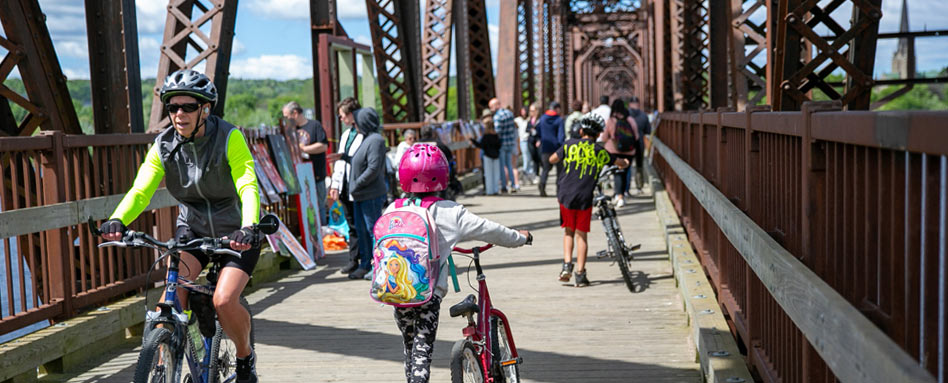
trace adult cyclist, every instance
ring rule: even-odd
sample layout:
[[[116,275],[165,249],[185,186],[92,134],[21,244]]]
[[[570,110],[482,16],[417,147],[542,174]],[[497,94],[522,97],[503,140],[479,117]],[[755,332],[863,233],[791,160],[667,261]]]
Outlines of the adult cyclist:
[[[143,212],[163,178],[171,195],[180,203],[175,238],[179,243],[198,237],[226,237],[232,240],[230,247],[241,252],[241,257],[227,256],[220,261],[223,265],[213,297],[213,303],[223,330],[234,341],[237,351],[237,382],[257,382],[255,358],[250,341],[251,320],[249,313],[238,301],[258,260],[260,249],[253,226],[259,219],[259,199],[253,160],[244,137],[235,126],[210,113],[218,98],[216,87],[208,77],[196,71],[185,69],[174,72],[166,78],[159,92],[160,99],[169,114],[173,129],[166,129],[160,133],[147,153],[132,186],[108,220],[100,228],[106,240],[118,240],[132,221]],[[209,255],[202,252],[186,252],[181,254],[180,276],[194,281],[209,261]],[[187,290],[179,287],[177,291],[183,302],[187,303]]]

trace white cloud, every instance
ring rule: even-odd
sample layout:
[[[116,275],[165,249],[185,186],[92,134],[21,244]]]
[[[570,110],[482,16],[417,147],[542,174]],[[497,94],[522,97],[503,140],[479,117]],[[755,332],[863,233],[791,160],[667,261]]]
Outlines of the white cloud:
[[[492,66],[495,72],[497,71],[498,42],[499,30],[498,25],[494,24],[488,24],[489,40],[490,48],[491,50]]]
[[[231,56],[238,56],[245,52],[246,51],[246,47],[240,40],[235,37],[232,44],[232,49]]]
[[[89,79],[90,75],[88,69],[82,68],[62,68],[64,74],[66,78],[70,80],[83,79]]]
[[[260,13],[268,17],[283,19],[295,19],[310,20],[310,1],[306,0],[250,0],[251,8]],[[364,0],[337,0],[337,19],[366,18],[367,13]]]
[[[60,40],[55,43],[54,47],[58,55],[73,57],[75,58],[88,59],[88,44],[86,39],[71,39],[67,40]]]
[[[312,65],[309,59],[295,55],[288,54],[286,55],[264,55],[245,59],[235,60],[231,62],[230,71],[230,76],[235,78],[252,79],[271,79],[282,80],[308,78],[312,76]]]
[[[370,46],[372,46],[372,42],[371,38],[365,35],[359,35],[355,37],[353,41],[358,42],[356,43],[364,44]]]
[[[136,20],[139,33],[162,33],[166,24],[167,12],[167,1],[149,0],[136,0]]]

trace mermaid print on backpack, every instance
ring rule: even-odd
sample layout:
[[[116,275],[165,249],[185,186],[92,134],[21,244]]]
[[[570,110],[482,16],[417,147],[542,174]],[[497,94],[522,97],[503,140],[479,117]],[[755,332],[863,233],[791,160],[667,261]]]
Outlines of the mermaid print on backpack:
[[[396,209],[382,216],[376,221],[373,232],[376,242],[373,251],[374,278],[370,290],[370,296],[377,302],[400,307],[409,307],[422,305],[431,299],[440,269],[440,256],[437,249],[437,232],[428,209],[438,198],[430,197],[422,200],[399,199],[395,203]]]

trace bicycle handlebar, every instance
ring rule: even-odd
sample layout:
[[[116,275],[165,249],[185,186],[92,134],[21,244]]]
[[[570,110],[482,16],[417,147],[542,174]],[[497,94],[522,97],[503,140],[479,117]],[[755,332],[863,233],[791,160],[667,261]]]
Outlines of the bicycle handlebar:
[[[219,238],[199,238],[180,244],[172,240],[166,242],[160,241],[145,233],[128,230],[120,241],[110,241],[99,244],[98,247],[146,247],[177,252],[196,250],[200,250],[206,253],[228,255],[241,257],[241,253],[237,251],[230,249],[231,240]]]
[[[471,254],[473,253],[475,249],[479,252],[483,252],[493,247],[495,245],[491,244],[487,244],[487,245],[468,249],[457,247],[453,247],[453,251],[465,254]]]

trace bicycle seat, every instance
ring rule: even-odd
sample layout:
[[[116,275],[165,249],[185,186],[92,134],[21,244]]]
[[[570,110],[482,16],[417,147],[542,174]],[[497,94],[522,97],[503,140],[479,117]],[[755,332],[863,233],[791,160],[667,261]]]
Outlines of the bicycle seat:
[[[449,311],[451,317],[457,317],[463,315],[472,315],[478,312],[478,308],[475,295],[470,294],[462,301],[452,306]]]

